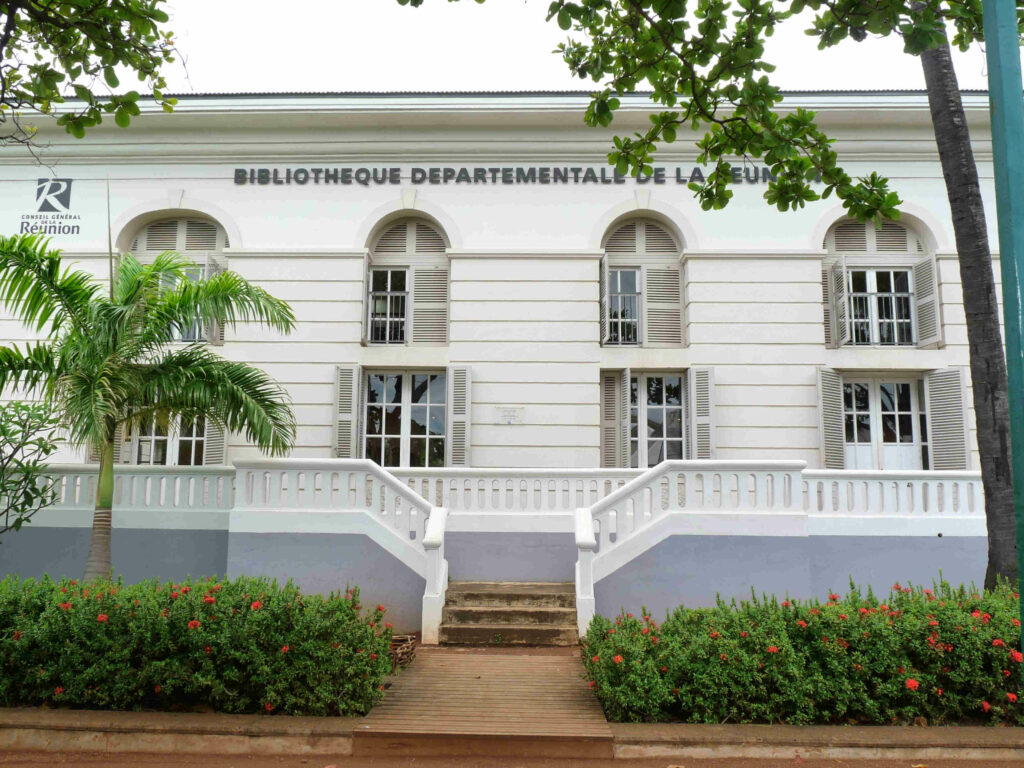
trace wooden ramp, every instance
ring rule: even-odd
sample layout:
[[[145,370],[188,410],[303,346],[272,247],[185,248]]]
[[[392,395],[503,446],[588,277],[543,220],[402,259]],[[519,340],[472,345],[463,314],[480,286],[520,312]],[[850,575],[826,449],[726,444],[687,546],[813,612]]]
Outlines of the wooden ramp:
[[[585,683],[578,649],[529,648],[516,651],[502,649],[420,648],[412,664],[395,677],[383,703],[377,706],[353,731],[353,754],[359,756],[450,756],[495,755],[521,757],[612,758],[613,752],[612,732],[597,701]]]

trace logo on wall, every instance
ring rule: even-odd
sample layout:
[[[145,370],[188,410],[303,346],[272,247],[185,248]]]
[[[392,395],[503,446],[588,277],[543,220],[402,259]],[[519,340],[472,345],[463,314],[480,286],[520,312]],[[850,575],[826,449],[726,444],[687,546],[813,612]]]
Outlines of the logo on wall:
[[[20,214],[19,234],[68,235],[79,235],[81,230],[81,215],[71,212],[71,195],[73,180],[65,178],[41,178],[36,180],[35,191],[35,212]]]
[[[36,196],[37,210],[41,212],[57,212],[64,213],[69,211],[72,183],[72,179],[37,179]]]

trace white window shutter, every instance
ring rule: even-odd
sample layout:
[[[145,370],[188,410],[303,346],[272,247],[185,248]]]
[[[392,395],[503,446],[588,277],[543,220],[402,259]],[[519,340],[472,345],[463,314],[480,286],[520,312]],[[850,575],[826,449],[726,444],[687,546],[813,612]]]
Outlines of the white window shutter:
[[[631,368],[625,368],[619,373],[618,404],[618,420],[619,426],[616,437],[616,442],[618,457],[618,466],[624,468],[630,468],[630,407],[631,385]]]
[[[939,305],[939,288],[937,276],[937,264],[933,258],[929,257],[914,264],[912,271],[913,279],[915,310],[915,329],[918,347],[938,346],[942,339]]]
[[[966,390],[964,368],[950,367],[930,372],[924,376],[926,396],[926,415],[932,456],[931,470],[968,470],[969,455],[968,446]]]
[[[830,266],[830,275],[832,310],[831,315],[833,332],[831,337],[835,346],[841,346],[850,342],[850,331],[847,295],[846,291],[847,279],[845,262],[841,261]]]
[[[451,366],[447,370],[447,383],[448,437],[447,444],[448,466],[461,467],[471,467],[471,369],[467,367]]]
[[[448,340],[448,313],[449,271],[447,267],[416,267],[411,270],[411,312],[412,318],[411,341],[415,344],[446,344]]]
[[[359,413],[360,391],[362,387],[360,365],[337,365],[336,369],[335,386],[335,403],[336,407],[334,455],[339,458],[358,458],[361,454],[359,443],[359,425],[361,413]]]
[[[845,465],[845,453],[843,397],[843,385],[841,377],[835,370],[820,366],[817,370],[817,379],[819,410],[819,427],[823,467],[827,469],[843,469]]]
[[[649,266],[644,269],[644,346],[680,346],[682,342],[682,296],[680,270],[676,266],[656,267]]]
[[[204,277],[209,279],[226,271],[227,267],[226,261],[218,256],[216,253],[208,252],[205,257]],[[209,344],[221,347],[224,343],[224,326],[220,323],[213,323],[212,325],[203,329],[204,335]]]
[[[692,454],[689,459],[714,459],[714,386],[713,367],[694,367],[689,369],[687,379],[688,385],[690,442]]]
[[[613,371],[602,371],[600,378],[600,388],[601,466],[607,468],[621,467],[620,458],[619,431],[620,427],[619,410],[620,402],[619,391],[620,381],[619,374]]]
[[[203,461],[203,465],[222,465],[226,463],[226,432],[223,425],[207,418],[205,424],[205,441]]]
[[[833,324],[833,311],[831,293],[831,277],[829,268],[826,267],[821,269],[821,283],[823,314],[823,326],[824,340],[826,348],[835,348],[834,338],[835,339]]]
[[[372,304],[371,299],[371,294],[372,288],[370,270],[370,261],[368,253],[364,253],[363,259],[362,276],[362,292],[363,309],[361,323],[361,344],[365,346],[368,342],[369,334],[370,319],[369,318]]]
[[[609,321],[610,301],[609,295],[610,289],[610,274],[607,254],[601,258],[599,279],[600,283],[599,287],[600,297],[600,329],[601,345],[607,344],[609,337],[610,325]]]

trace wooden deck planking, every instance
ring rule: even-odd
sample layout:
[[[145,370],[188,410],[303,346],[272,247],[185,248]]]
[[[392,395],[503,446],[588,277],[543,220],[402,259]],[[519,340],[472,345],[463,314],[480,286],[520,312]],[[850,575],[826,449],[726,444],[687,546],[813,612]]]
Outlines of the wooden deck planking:
[[[495,649],[484,652],[442,648],[420,649],[414,662],[396,677],[382,704],[376,706],[354,732],[355,737],[416,735],[486,737],[533,737],[611,742],[611,732],[600,706],[584,680],[578,654],[551,653],[541,649],[511,653]]]

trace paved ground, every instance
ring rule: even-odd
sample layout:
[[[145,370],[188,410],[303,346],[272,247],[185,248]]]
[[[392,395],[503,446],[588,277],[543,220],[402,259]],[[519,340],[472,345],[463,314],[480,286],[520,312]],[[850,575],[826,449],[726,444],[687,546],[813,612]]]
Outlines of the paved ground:
[[[459,768],[1021,768],[1020,761],[880,760],[851,761],[845,760],[770,760],[751,759],[667,761],[663,759],[647,760],[542,760],[467,758],[341,758],[330,763],[320,758],[283,758],[196,756],[172,757],[152,754],[40,753],[0,753],[0,768],[48,768],[52,766],[81,766],[85,768],[451,768],[455,765]]]

